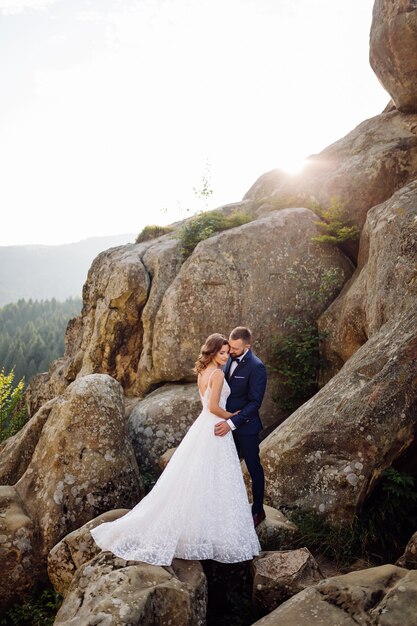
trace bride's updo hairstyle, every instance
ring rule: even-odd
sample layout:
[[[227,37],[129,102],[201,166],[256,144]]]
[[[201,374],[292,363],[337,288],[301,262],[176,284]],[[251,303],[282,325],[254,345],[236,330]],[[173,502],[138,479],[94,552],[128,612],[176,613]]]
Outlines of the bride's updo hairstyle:
[[[209,364],[210,364],[214,357],[220,350],[224,345],[228,345],[228,341],[226,337],[219,333],[215,333],[210,335],[202,346],[200,352],[199,356],[195,364],[194,371],[199,374],[206,369]]]

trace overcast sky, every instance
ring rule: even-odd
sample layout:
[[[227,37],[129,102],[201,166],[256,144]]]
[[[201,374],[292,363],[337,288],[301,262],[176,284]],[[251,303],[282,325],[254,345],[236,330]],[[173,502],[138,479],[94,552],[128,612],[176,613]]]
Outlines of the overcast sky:
[[[2,213],[0,245],[35,243],[59,244],[102,235],[139,232],[145,224],[168,223],[206,206],[194,191],[201,189],[205,175],[213,192],[207,209],[240,200],[259,175],[277,167],[293,170],[310,154],[315,154],[353,129],[358,123],[381,112],[390,99],[371,70],[368,59],[373,0],[181,0],[0,0],[0,205]]]

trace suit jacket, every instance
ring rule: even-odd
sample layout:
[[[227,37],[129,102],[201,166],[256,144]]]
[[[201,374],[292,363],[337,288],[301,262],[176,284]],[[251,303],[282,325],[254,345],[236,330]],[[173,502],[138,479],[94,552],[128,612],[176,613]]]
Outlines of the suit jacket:
[[[240,413],[230,418],[236,427],[237,434],[257,434],[263,429],[259,414],[259,410],[265,393],[267,378],[266,368],[262,361],[249,350],[234,370],[230,380],[228,380],[228,375],[232,361],[230,357],[225,367],[225,373],[226,379],[231,389],[231,393],[227,400],[226,407],[227,411],[234,412],[240,410]]]

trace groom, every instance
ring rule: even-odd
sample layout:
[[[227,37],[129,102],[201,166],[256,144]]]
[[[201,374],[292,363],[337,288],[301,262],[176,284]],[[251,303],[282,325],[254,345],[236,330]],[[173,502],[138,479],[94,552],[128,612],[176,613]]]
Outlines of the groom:
[[[215,435],[224,436],[231,428],[239,456],[244,459],[251,478],[253,499],[252,512],[255,528],[266,516],[263,508],[264,486],[264,474],[259,455],[259,433],[262,429],[262,425],[259,415],[259,411],[265,391],[267,378],[266,369],[261,360],[253,354],[250,349],[252,338],[251,332],[248,328],[239,326],[232,330],[229,337],[230,352],[228,361],[225,367],[225,376],[231,390],[226,406],[227,411],[240,412],[227,420],[223,420],[215,425]]]

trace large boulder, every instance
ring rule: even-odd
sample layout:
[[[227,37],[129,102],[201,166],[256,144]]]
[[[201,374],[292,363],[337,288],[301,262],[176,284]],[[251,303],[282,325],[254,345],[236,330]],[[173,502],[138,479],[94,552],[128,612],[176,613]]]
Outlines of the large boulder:
[[[387,323],[356,352],[338,373],[312,398],[294,413],[261,443],[261,458],[265,471],[267,500],[275,507],[295,507],[324,514],[337,524],[350,522],[373,487],[381,473],[405,452],[414,442],[417,423],[417,328],[415,311],[413,310]]]
[[[141,472],[160,473],[159,459],[168,449],[178,445],[201,410],[202,406],[197,385],[193,383],[184,385],[177,385],[169,384],[159,388],[148,395],[143,400],[139,400],[129,414],[128,423],[129,433]]]
[[[279,170],[274,170],[262,175],[245,194],[244,198],[258,206],[257,213],[261,214],[278,206],[309,206],[316,203],[324,207],[329,207],[333,199],[346,208],[346,216],[361,229],[366,219],[367,211],[374,206],[389,199],[393,193],[417,177],[417,115],[403,114],[398,111],[391,111],[366,120],[344,137],[308,159],[308,165],[297,175],[291,176]]]
[[[95,372],[107,373],[115,378],[125,387],[129,387],[136,375],[137,367],[142,347],[143,328],[141,322],[141,314],[148,296],[150,280],[141,258],[143,251],[141,246],[132,244],[117,248],[111,249],[100,254],[93,262],[83,289],[82,338],[79,349],[72,359],[81,363],[76,376],[81,376]]]
[[[90,532],[91,529],[94,528],[102,523],[114,521],[129,511],[129,509],[116,509],[114,510],[105,512],[67,535],[52,548],[47,557],[47,569],[49,578],[57,592],[64,596],[66,595],[70,586],[72,580],[75,573],[81,566],[89,561],[99,553],[101,549],[95,542]]]
[[[26,470],[31,460],[34,451],[38,443],[42,430],[56,400],[55,399],[48,402],[40,408],[37,412],[23,427],[20,431],[0,444],[0,484],[5,485],[14,485]]]
[[[313,237],[318,234],[317,216],[308,209],[296,208],[273,212],[263,218],[219,234],[199,243],[165,293],[154,324],[152,360],[153,364],[148,381],[154,385],[167,381],[181,381],[194,380],[193,367],[201,345],[206,336],[216,331],[227,335],[233,327],[245,323],[254,331],[254,351],[268,364],[274,338],[281,338],[289,332],[287,319],[299,316],[313,322],[333,299],[352,272],[351,262],[334,246],[314,242]],[[271,372],[262,413],[264,428],[271,424],[277,411],[272,399],[280,394],[279,378]],[[322,288],[330,274],[333,282],[329,290]]]
[[[142,496],[143,490],[134,452],[127,433],[122,389],[118,382],[109,376],[100,374],[93,374],[74,381],[54,403],[30,462],[25,472],[16,484],[16,489],[26,507],[27,511],[38,527],[40,536],[40,561],[44,563],[49,550],[65,535],[102,512],[115,508],[131,508]]]
[[[25,506],[14,487],[10,486],[1,486],[0,491],[0,566],[1,570],[0,581],[0,610],[5,608],[30,589],[40,574],[37,553],[37,528],[27,511]]]
[[[272,611],[289,598],[321,580],[323,576],[317,563],[307,548],[302,548],[296,550],[261,552],[259,556],[254,558],[251,565],[253,576],[253,589],[252,598],[255,605],[264,613],[268,613]]]
[[[370,36],[370,64],[382,84],[389,93],[396,107],[400,110],[406,112],[417,112],[417,6],[415,0],[375,0]]]
[[[76,377],[74,375],[71,379],[66,376],[68,360],[62,358],[54,360],[50,365],[48,372],[39,373],[32,377],[24,394],[24,398],[28,414],[32,418],[43,406],[56,397],[64,392],[70,381]]]
[[[57,626],[69,626],[75,624],[102,624],[138,626],[167,626],[171,624],[177,626],[191,626],[204,625],[207,605],[207,582],[203,571],[199,562],[174,560],[169,569],[135,561],[125,561],[107,552],[101,552],[76,571],[54,623]]]
[[[65,356],[52,363],[47,373],[40,374],[33,378],[26,394],[26,400],[30,415],[34,414],[44,403],[62,393],[68,384],[78,377],[93,373],[107,373],[121,383],[127,395],[137,395],[144,386],[140,379],[146,380],[148,366],[152,361],[152,336],[154,319],[165,290],[172,281],[182,263],[182,258],[179,240],[171,235],[165,235],[150,241],[113,248],[100,253],[94,260],[88,274],[83,290],[83,308],[80,316],[68,322],[65,339]],[[141,374],[138,378],[138,368]]]
[[[268,615],[256,622],[253,626],[297,626],[315,624],[319,626],[354,626],[361,624],[372,626],[416,626],[415,600],[417,591],[417,571],[410,571],[391,565],[376,567],[326,579],[292,597]]]
[[[179,273],[165,294],[155,322],[153,344],[153,383],[194,377],[193,367],[202,342],[213,331],[226,333],[243,321],[255,330],[255,351],[266,359],[274,330],[279,334],[287,318],[308,309],[312,319],[316,319],[320,310],[324,310],[352,272],[352,265],[335,246],[313,242],[313,237],[318,235],[317,216],[308,209],[294,208],[273,212],[265,217],[224,232],[199,243],[193,254],[183,265]],[[323,276],[329,271],[334,271],[338,277],[333,290],[322,300],[316,295],[322,286]]]
[[[180,270],[183,262],[181,251],[182,244],[178,237],[170,235],[154,242],[147,250],[143,257],[143,262],[150,277],[151,285],[147,301],[142,313],[141,320],[143,328],[143,346],[138,366],[138,375],[132,389],[132,393],[141,395],[144,391],[149,389],[153,364],[153,337],[155,320],[165,293]],[[171,358],[176,358],[174,353]]]
[[[350,276],[353,268],[349,260],[334,246],[313,242],[312,238],[319,233],[316,215],[307,209],[298,208],[274,212],[263,218],[219,234],[200,243],[186,262],[182,264],[181,243],[176,235],[167,235],[151,242],[112,249],[99,255],[92,264],[84,290],[84,303],[82,315],[68,325],[66,355],[57,365],[64,382],[94,372],[108,373],[121,383],[127,396],[143,396],[165,382],[190,382],[196,380],[192,369],[203,340],[214,331],[228,333],[233,326],[244,323],[252,326],[255,336],[255,349],[267,362],[273,335],[282,336],[286,331],[286,319],[301,312],[313,321],[322,313]],[[280,394],[272,375],[263,409],[264,427],[276,422],[276,406],[271,398]],[[332,287],[323,297],[322,283],[330,271],[335,278]],[[57,373],[53,370],[45,384]],[[37,397],[35,387],[31,396]]]
[[[327,379],[334,375],[367,339],[378,333],[383,324],[400,316],[410,310],[414,310],[417,296],[417,282],[415,278],[417,257],[417,180],[395,193],[388,201],[370,210],[362,233],[358,266],[352,278],[347,284],[340,295],[319,319],[319,327],[323,334],[322,351],[328,363]]]

